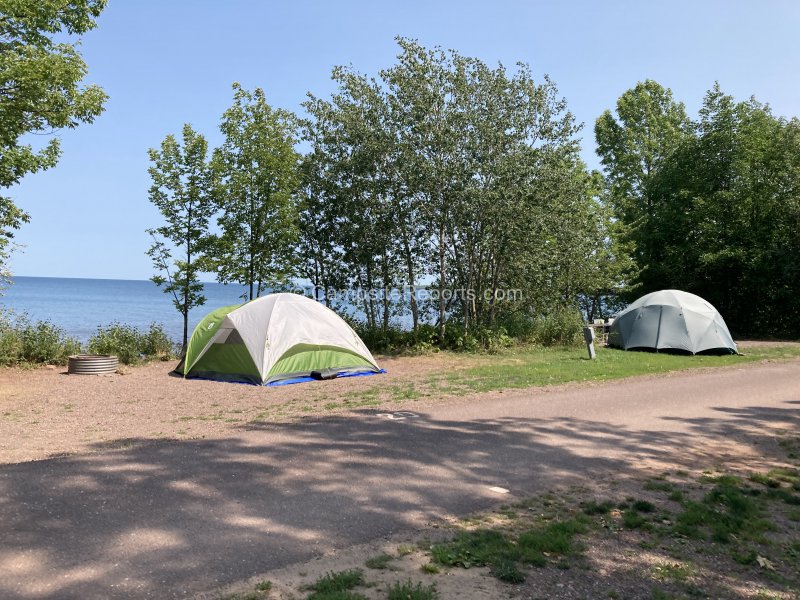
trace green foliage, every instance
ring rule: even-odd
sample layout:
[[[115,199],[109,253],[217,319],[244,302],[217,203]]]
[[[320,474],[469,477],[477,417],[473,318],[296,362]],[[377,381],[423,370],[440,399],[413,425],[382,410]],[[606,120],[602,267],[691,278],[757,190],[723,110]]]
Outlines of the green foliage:
[[[576,309],[564,308],[559,307],[543,316],[535,322],[532,337],[533,341],[544,346],[562,346],[566,347],[579,345],[583,339],[582,335],[583,319],[580,313]]]
[[[526,64],[510,71],[452,51],[424,47],[414,40],[397,38],[400,51],[396,63],[372,79],[349,68],[337,67],[332,74],[337,88],[329,101],[311,96],[305,107],[311,118],[303,124],[305,136],[312,149],[303,164],[300,255],[302,273],[325,292],[333,286],[370,290],[418,289],[420,279],[433,280],[425,298],[410,292],[397,302],[383,294],[363,296],[363,309],[367,328],[389,331],[393,317],[410,313],[413,330],[432,317],[438,332],[437,346],[463,349],[504,347],[517,330],[501,333],[508,315],[542,313],[549,306],[573,302],[581,295],[594,297],[624,283],[623,269],[610,268],[626,252],[612,243],[610,211],[602,209],[600,177],[588,173],[578,157],[577,126],[551,79],[536,82]]]
[[[234,103],[223,115],[220,130],[224,137],[223,145],[214,151],[212,163],[214,173],[216,206],[221,212],[218,222],[222,233],[213,239],[213,260],[211,266],[216,272],[220,283],[236,282],[248,287],[247,299],[252,300],[269,287],[277,287],[287,282],[294,270],[294,245],[297,234],[297,194],[299,183],[299,154],[294,150],[297,134],[297,124],[294,115],[284,110],[272,108],[266,101],[264,91],[257,87],[252,93],[233,83]]]
[[[147,253],[158,273],[152,280],[157,286],[163,286],[163,291],[172,295],[174,305],[183,318],[182,352],[185,352],[188,339],[188,315],[191,308],[204,305],[203,287],[199,280],[199,275],[207,261],[208,231],[209,219],[215,211],[211,196],[212,174],[206,159],[208,148],[205,138],[186,124],[183,128],[183,142],[182,146],[171,133],[163,140],[160,150],[149,149],[149,157],[153,164],[148,170],[152,182],[149,192],[150,201],[157,207],[165,222],[162,226],[148,230],[154,241]]]
[[[522,583],[525,579],[525,575],[520,570],[516,562],[509,560],[502,560],[491,566],[490,570],[490,574],[498,579],[507,583]]]
[[[99,326],[97,331],[89,340],[87,347],[88,352],[94,354],[109,354],[116,355],[122,364],[135,364],[145,360],[153,359],[168,360],[174,356],[174,346],[160,325],[152,323],[147,331],[142,331],[135,327],[117,323],[113,323],[105,327]]]
[[[371,351],[380,353],[395,354],[425,352],[439,347],[438,338],[438,333],[435,327],[428,325],[421,325],[416,331],[390,327],[385,329],[381,327],[370,327],[364,321],[347,320]]]
[[[626,528],[631,529],[637,529],[642,527],[647,524],[647,519],[640,514],[636,509],[631,508],[623,512],[623,523]]]
[[[796,262],[800,241],[796,233],[800,219],[800,121],[774,117],[769,106],[752,99],[739,103],[715,85],[705,96],[698,118],[689,122],[682,105],[672,100],[672,93],[650,80],[626,92],[618,102],[616,119],[608,110],[597,122],[595,131],[616,215],[623,227],[622,238],[633,247],[638,270],[638,294],[666,288],[684,289],[706,298],[723,314],[734,335],[800,336],[800,271]]]
[[[688,537],[704,538],[706,529],[710,530],[712,540],[723,543],[729,542],[732,536],[744,530],[751,532],[761,530],[770,525],[761,519],[762,511],[758,503],[742,486],[738,478],[718,478],[713,489],[707,493],[702,502],[689,501],[685,503],[683,512],[677,517],[676,531]]]
[[[436,600],[440,597],[434,583],[426,586],[421,583],[414,584],[409,580],[405,582],[397,582],[390,587],[387,596],[387,600]]]
[[[357,569],[351,569],[346,571],[336,572],[331,571],[307,587],[314,592],[308,598],[308,600],[362,600],[364,596],[348,591],[353,588],[364,584],[363,573]]]
[[[365,566],[370,569],[383,570],[388,568],[393,558],[390,554],[382,554],[370,558],[365,561]]]
[[[519,556],[519,550],[499,531],[484,529],[465,532],[460,532],[453,541],[432,546],[431,553],[435,562],[447,566],[459,566],[465,568],[493,564],[501,560],[516,560]]]
[[[632,509],[641,512],[650,513],[655,511],[655,505],[651,502],[644,500],[635,500],[631,505]]]
[[[49,135],[59,129],[76,127],[82,123],[91,123],[103,110],[106,95],[97,85],[82,86],[81,82],[87,74],[87,67],[77,50],[78,42],[75,38],[94,28],[96,19],[106,5],[106,0],[38,0],[34,2],[22,2],[18,0],[0,0],[0,123],[0,190],[16,185],[25,175],[54,167],[60,155],[59,138],[51,138],[43,148],[37,149],[23,142],[29,134]],[[12,248],[13,231],[29,220],[28,215],[18,208],[9,197],[0,196],[0,280],[4,279],[5,263]]]
[[[612,501],[607,501],[597,502],[595,499],[581,504],[584,514],[591,515],[597,515],[608,514],[615,505]]]
[[[554,555],[566,556],[579,551],[574,541],[575,535],[587,532],[587,526],[579,519],[571,519],[548,524],[543,527],[529,530],[521,534],[516,543],[500,531],[485,529],[481,529],[459,533],[451,542],[433,545],[431,553],[434,562],[447,566],[459,566],[465,568],[476,566],[490,566],[490,573],[501,580],[513,583],[524,581],[524,576],[518,567],[519,561],[541,567],[547,565],[547,556]]]
[[[684,495],[682,491],[678,490],[674,490],[669,494],[668,499],[675,502],[682,502],[684,499]]]
[[[555,554],[566,555],[572,553],[576,550],[574,543],[574,535],[586,532],[587,528],[580,520],[566,520],[552,523],[541,529],[534,529],[522,534],[519,538],[519,546],[523,554],[523,559],[537,565],[541,565],[541,560],[546,554]]]
[[[64,330],[48,321],[42,321],[32,322],[24,316],[13,317],[7,314],[0,314],[0,365],[35,364],[66,364],[68,356],[80,353],[81,347],[77,340],[66,336]]]

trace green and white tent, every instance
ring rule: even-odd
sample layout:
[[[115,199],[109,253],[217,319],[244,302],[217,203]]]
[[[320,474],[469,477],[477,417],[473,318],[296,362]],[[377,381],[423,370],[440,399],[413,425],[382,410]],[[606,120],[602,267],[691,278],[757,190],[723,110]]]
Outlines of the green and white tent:
[[[195,329],[189,342],[185,358],[176,369],[177,373],[188,378],[192,377],[267,385],[275,385],[310,379],[326,379],[341,376],[378,373],[382,371],[361,339],[345,321],[334,312],[316,301],[296,294],[278,293],[256,299],[245,304],[219,308],[206,315]]]
[[[701,297],[679,290],[661,290],[641,297],[616,316],[609,331],[608,344],[625,349],[643,348],[679,350],[694,353],[709,351],[737,354],[737,347],[722,317],[715,307]]]

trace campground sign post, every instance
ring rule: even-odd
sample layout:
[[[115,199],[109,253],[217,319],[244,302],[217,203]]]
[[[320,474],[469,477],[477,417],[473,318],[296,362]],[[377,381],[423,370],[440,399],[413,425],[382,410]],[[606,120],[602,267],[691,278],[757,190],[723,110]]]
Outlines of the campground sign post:
[[[583,328],[583,333],[590,359],[596,359],[596,352],[594,346],[595,333],[593,328],[588,326]]]

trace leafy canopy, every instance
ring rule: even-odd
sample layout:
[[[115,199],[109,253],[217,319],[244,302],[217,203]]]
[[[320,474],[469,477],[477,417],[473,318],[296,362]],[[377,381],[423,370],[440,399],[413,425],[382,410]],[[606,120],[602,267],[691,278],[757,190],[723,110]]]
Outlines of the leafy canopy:
[[[212,173],[207,160],[208,145],[204,137],[193,130],[187,123],[183,128],[183,141],[182,145],[173,135],[168,135],[162,142],[160,150],[150,148],[149,155],[152,164],[148,170],[152,183],[149,192],[150,201],[156,206],[164,219],[164,225],[147,231],[153,238],[153,244],[148,252],[158,273],[151,280],[159,286],[163,286],[163,291],[172,295],[174,307],[183,315],[183,348],[186,348],[188,333],[188,314],[190,309],[206,303],[199,277],[205,264],[209,221],[215,210],[211,195]]]
[[[59,139],[52,138],[40,149],[27,142],[27,134],[50,134],[59,129],[76,127],[82,123],[91,123],[102,111],[107,96],[99,86],[81,84],[88,70],[78,51],[75,38],[96,27],[95,20],[106,5],[106,0],[0,0],[0,188],[8,188],[18,183],[27,173],[35,173],[55,166],[60,155]],[[8,196],[0,196],[0,272],[8,256],[12,232],[30,219]]]

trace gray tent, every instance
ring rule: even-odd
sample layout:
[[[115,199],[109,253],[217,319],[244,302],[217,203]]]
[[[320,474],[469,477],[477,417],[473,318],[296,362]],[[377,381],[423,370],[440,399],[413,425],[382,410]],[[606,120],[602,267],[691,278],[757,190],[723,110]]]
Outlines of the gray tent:
[[[712,305],[698,296],[678,290],[663,290],[648,294],[638,299],[616,317],[609,331],[608,343],[626,350],[634,348],[671,349],[687,351],[693,354],[704,351],[713,350],[737,354],[737,348],[722,317]]]

